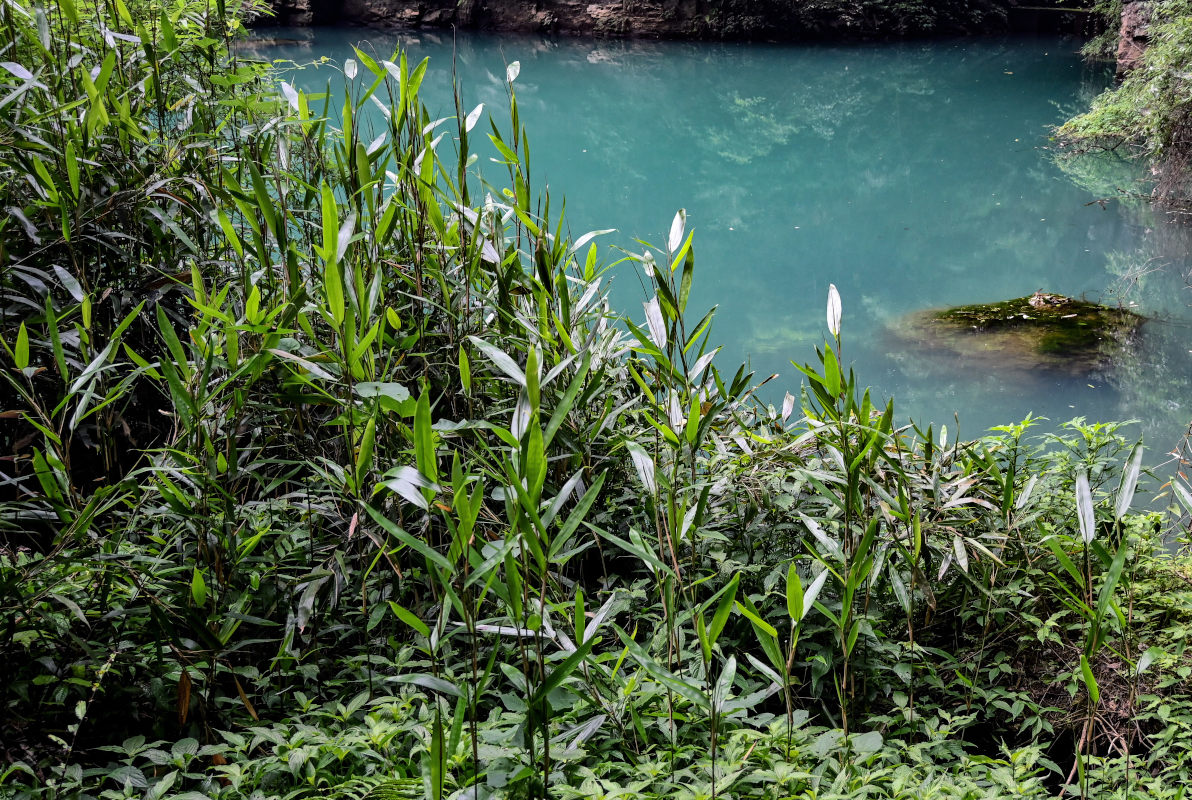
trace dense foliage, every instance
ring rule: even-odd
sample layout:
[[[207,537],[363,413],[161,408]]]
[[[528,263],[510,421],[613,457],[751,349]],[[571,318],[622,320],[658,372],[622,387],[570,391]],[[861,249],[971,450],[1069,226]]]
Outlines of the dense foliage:
[[[760,401],[745,369],[718,371],[710,315],[689,314],[695,243],[680,211],[661,245],[622,255],[649,287],[643,323],[613,315],[600,289],[608,264],[588,233],[571,239],[552,199],[536,192],[515,92],[518,64],[507,67],[510,131],[457,102],[456,117],[432,121],[418,97],[427,65],[357,50],[346,96],[310,96],[228,50],[239,12],[199,2],[61,1],[49,11],[12,0],[0,6],[6,41],[0,120],[2,413],[0,475],[0,792],[23,798],[446,797],[1044,797],[1055,793],[1180,797],[1192,728],[1190,563],[1159,546],[1161,527],[1185,531],[1183,517],[1129,513],[1143,458],[1114,425],[1071,422],[1064,437],[1033,437],[1031,420],[971,442],[896,424],[893,404],[874,404],[842,364],[848,317],[831,291],[826,345],[803,370],[808,389],[774,409]],[[495,148],[499,181],[478,172],[475,142]],[[384,128],[363,129],[364,106],[383,108]],[[1186,482],[1177,477],[1169,496],[1192,511]]]

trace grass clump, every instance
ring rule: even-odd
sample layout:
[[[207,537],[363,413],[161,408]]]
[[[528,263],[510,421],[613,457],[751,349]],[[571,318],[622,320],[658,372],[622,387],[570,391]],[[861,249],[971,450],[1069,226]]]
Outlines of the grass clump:
[[[971,442],[896,424],[893,403],[875,403],[841,362],[841,298],[829,297],[829,340],[803,372],[807,391],[770,408],[743,367],[721,373],[710,337],[712,314],[689,311],[695,242],[680,211],[662,243],[625,256],[650,287],[641,321],[615,316],[600,290],[607,265],[589,233],[574,239],[530,176],[529,138],[519,123],[516,62],[505,73],[512,128],[504,131],[458,99],[455,117],[434,121],[418,99],[427,64],[358,51],[341,68],[356,79],[342,96],[309,96],[226,48],[244,10],[189,3],[75,3],[46,12],[15,1],[0,7],[9,41],[0,186],[8,212],[0,271],[4,458],[0,463],[0,690],[4,793],[20,798],[447,797],[1044,797],[1059,788],[1121,796],[1183,783],[1189,605],[1177,588],[1190,567],[1157,546],[1157,516],[1130,512],[1143,461],[1114,425],[1074,423],[1053,442],[1031,438],[1031,420]],[[473,145],[483,135],[499,153],[498,179],[477,173]],[[385,122],[371,130],[360,110],[380,103]],[[1169,488],[1186,512],[1192,500],[1180,479]]]

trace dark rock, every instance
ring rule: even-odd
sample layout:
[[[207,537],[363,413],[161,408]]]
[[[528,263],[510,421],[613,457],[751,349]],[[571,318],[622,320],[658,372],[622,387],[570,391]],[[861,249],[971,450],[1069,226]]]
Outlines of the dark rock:
[[[1005,30],[1006,22],[1005,0],[970,0],[948,3],[910,3],[918,11],[909,15],[882,3],[830,2],[792,2],[788,0],[272,0],[276,23],[287,25],[352,24],[396,28],[440,28],[451,27],[552,34],[639,38],[792,40],[805,38],[886,37],[936,32],[961,33]]]

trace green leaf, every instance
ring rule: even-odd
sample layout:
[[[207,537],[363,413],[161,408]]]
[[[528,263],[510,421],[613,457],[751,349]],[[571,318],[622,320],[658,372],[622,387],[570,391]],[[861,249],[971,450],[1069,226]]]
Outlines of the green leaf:
[[[740,573],[737,572],[725,588],[718,604],[708,631],[709,644],[714,646],[725,626],[733,607],[740,579]]]
[[[396,683],[405,683],[417,685],[453,697],[459,697],[463,695],[456,686],[442,678],[427,674],[419,673],[415,674],[400,674],[388,679]]]
[[[429,627],[417,616],[402,606],[392,600],[388,602],[394,614],[402,621],[424,637],[429,638],[430,634]]]
[[[1083,588],[1084,584],[1084,579],[1082,574],[1068,555],[1064,551],[1055,537],[1047,537],[1046,543],[1064,569],[1073,579],[1076,584]]]
[[[539,501],[546,474],[546,460],[541,427],[537,423],[536,415],[531,422],[526,450],[526,465],[525,470],[527,481],[527,488],[530,499],[535,505]]]
[[[759,632],[776,639],[778,634],[776,629],[769,623],[764,620],[753,610],[738,600],[734,602],[737,610],[750,621],[750,622]]]
[[[201,607],[205,605],[208,595],[207,585],[201,572],[197,567],[193,571],[191,583],[191,594],[194,601],[197,606]]]
[[[693,280],[694,266],[694,256],[693,249],[689,248],[690,242],[690,236],[687,248],[677,301],[681,313],[685,311],[690,293]]]
[[[660,664],[658,660],[649,654],[639,645],[622,629],[618,626],[614,625],[622,641],[632,658],[655,679],[689,701],[698,708],[710,710],[710,702],[707,696],[697,687],[680,677],[673,674]]]
[[[465,347],[461,344],[459,350],[459,357],[458,362],[461,384],[464,390],[465,394],[471,394],[472,387],[470,363]]]
[[[796,562],[792,561],[788,569],[786,588],[786,597],[788,614],[793,621],[802,621],[804,608],[804,591],[797,570]]]
[[[841,386],[841,377],[840,368],[835,353],[831,347],[825,349],[823,362],[824,370],[824,386],[828,394],[834,398],[839,397]]]
[[[576,650],[563,661],[559,666],[555,667],[535,692],[531,700],[531,704],[539,702],[545,698],[561,684],[565,678],[577,668],[600,640],[600,636],[593,636],[578,646]]]
[[[429,388],[424,387],[417,402],[415,413],[414,428],[415,461],[418,471],[432,483],[438,483],[439,478],[437,460],[433,439],[433,433],[429,402]],[[428,501],[433,497],[433,493],[430,489],[426,489]]]
[[[853,752],[861,755],[865,755],[878,752],[883,747],[883,737],[879,731],[870,731],[865,733],[856,735],[851,738],[851,748]]]
[[[1090,699],[1094,706],[1099,703],[1099,687],[1091,668],[1090,664],[1086,655],[1082,653],[1080,662],[1083,680],[1088,691]]]
[[[592,505],[599,495],[604,483],[607,473],[601,472],[576,505],[561,528],[550,548],[549,555],[553,558],[561,547],[566,544],[585,518]]]
[[[400,542],[421,555],[429,562],[448,573],[452,571],[451,565],[444,556],[429,546],[426,542],[411,535],[384,516],[381,512],[369,505],[365,505],[366,511],[378,525]]]
[[[29,339],[27,330],[25,324],[22,322],[19,327],[14,350],[14,360],[16,365],[19,370],[23,370],[27,368],[29,364]]]

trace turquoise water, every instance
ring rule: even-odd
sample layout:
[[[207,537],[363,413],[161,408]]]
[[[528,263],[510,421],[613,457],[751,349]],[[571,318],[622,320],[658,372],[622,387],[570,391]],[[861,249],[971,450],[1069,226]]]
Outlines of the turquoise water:
[[[449,84],[454,51],[465,107],[505,108],[505,63],[519,60],[518,98],[530,134],[534,179],[566,199],[571,232],[616,227],[602,242],[640,250],[635,238],[662,243],[676,209],[685,208],[695,233],[697,270],[692,308],[719,305],[713,337],[726,345],[716,362],[727,372],[744,360],[761,376],[776,373],[771,402],[800,385],[790,360],[809,361],[825,336],[824,307],[828,283],[836,283],[843,298],[845,355],[878,396],[894,395],[901,418],[944,424],[968,436],[1033,413],[1051,420],[1138,418],[1152,453],[1169,450],[1192,418],[1192,292],[1185,288],[1189,262],[1184,235],[1119,190],[1139,191],[1135,168],[1109,159],[1060,161],[1052,150],[1048,129],[1087,104],[1113,78],[1108,68],[1083,64],[1077,40],[1041,37],[831,46],[614,42],[475,35],[402,37],[412,59],[429,56],[432,64],[422,90],[434,116],[452,115]],[[1028,368],[1012,356],[965,357],[909,341],[898,333],[905,315],[924,309],[1022,296],[1038,290],[1130,305],[1151,318],[1135,346],[1112,367],[1087,373]],[[255,51],[305,64],[323,55],[342,63],[354,43],[388,58],[399,38],[393,33],[352,29],[261,32],[261,36],[301,38],[305,41]],[[641,318],[642,285],[629,265],[613,269],[613,306]],[[295,82],[313,92],[341,79],[330,66],[300,72]]]

